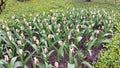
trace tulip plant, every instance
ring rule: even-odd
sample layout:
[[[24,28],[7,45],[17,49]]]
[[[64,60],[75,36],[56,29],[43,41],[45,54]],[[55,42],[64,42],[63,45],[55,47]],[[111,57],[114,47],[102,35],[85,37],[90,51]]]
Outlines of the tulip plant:
[[[62,68],[60,66],[62,59],[66,54],[68,59],[66,62],[68,63],[68,68],[77,68],[82,64],[87,65],[91,67],[89,63],[88,62],[83,60],[86,57],[82,51],[82,47],[83,48],[88,52],[91,57],[92,55],[92,47],[97,47],[101,45],[101,44],[105,44],[109,42],[109,40],[108,36],[113,36],[114,34],[114,29],[113,29],[115,22],[114,15],[112,15],[112,13],[107,12],[103,9],[104,10],[90,9],[76,9],[72,8],[74,9],[68,9],[68,11],[64,11],[62,10],[58,12],[59,11],[49,12],[45,12],[34,15],[33,14],[27,15],[23,14],[22,16],[11,16],[11,21],[6,24],[6,21],[3,21],[3,23],[0,28],[0,67],[6,68],[15,68],[19,67],[26,68],[30,68],[29,65],[31,65],[31,68],[54,68]],[[56,59],[55,57],[53,61],[50,61],[51,57],[53,56],[56,55]]]

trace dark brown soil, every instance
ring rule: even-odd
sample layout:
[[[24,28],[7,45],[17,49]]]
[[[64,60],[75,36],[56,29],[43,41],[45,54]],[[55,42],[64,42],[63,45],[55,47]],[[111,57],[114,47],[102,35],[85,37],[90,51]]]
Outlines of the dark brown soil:
[[[84,48],[80,50],[83,52],[84,56],[87,56],[80,61],[86,61],[90,63],[91,65],[95,64],[96,60],[97,61],[100,51],[104,49],[103,45],[98,46],[100,47],[92,47],[91,52],[92,50],[92,56],[89,55],[89,52],[85,49]],[[63,57],[62,58],[59,64],[59,68],[68,68],[67,65],[68,61],[69,63],[69,59],[68,55],[66,55]],[[54,61],[55,63],[57,60],[57,53],[54,51],[51,56],[50,55],[49,62],[50,64],[54,65]],[[88,68],[85,66],[80,63],[78,64],[83,66],[81,67],[84,68]],[[78,62],[79,62],[79,61],[78,60]]]
[[[104,49],[104,45],[106,45],[106,43],[101,43],[98,47],[97,46],[92,46],[91,50],[92,56],[90,56],[89,52],[87,50],[86,47],[84,47],[85,42],[86,43],[86,36],[88,35],[86,33],[83,34],[83,37],[82,40],[80,41],[79,46],[78,46],[79,50],[81,50],[85,57],[79,61],[78,61],[78,64],[80,66],[81,65],[82,66],[82,68],[88,68],[82,64],[81,64],[82,61],[86,61],[89,62],[91,65],[95,64],[95,62],[98,60],[98,56],[99,56],[101,50],[102,51]],[[66,55],[64,57],[63,56],[59,64],[59,68],[69,68],[67,67],[67,64],[69,62],[69,58],[68,55]],[[50,64],[54,65],[54,62],[57,61],[57,53],[55,52],[52,53],[52,55],[50,56],[49,61]],[[107,36],[106,38],[111,39],[113,37],[109,35],[109,36]],[[79,59],[76,57],[77,59]],[[103,45],[103,44],[105,44]]]
[[[68,60],[68,55],[64,55],[64,57],[62,57],[59,64],[59,68],[67,68],[67,64],[69,59]],[[57,52],[55,50],[50,57],[49,59],[49,63],[53,65],[54,65],[54,64],[57,60]]]
[[[97,47],[98,46],[92,46],[91,51],[92,55],[91,57],[85,46],[84,45],[86,42],[86,38],[87,34],[85,32],[83,35],[83,38],[80,42],[78,46],[79,50],[81,50],[85,57],[80,60],[78,60],[77,56],[76,58],[78,62],[78,65],[81,66],[83,67],[81,68],[88,68],[84,65],[80,63],[83,61],[86,61],[90,63],[92,65],[94,65],[97,60],[101,50],[105,49],[104,48],[103,44],[105,45],[106,43],[100,43],[102,44]],[[59,63],[59,68],[68,68],[67,65],[69,61],[69,56],[65,54],[61,59]],[[48,60],[48,63],[53,65],[54,67],[54,64],[57,60],[57,53],[54,48],[54,51],[51,55]],[[27,64],[28,67],[31,68],[32,68],[31,62],[30,60]],[[31,51],[30,52],[34,51],[33,50],[33,48],[31,47],[26,49]],[[112,36],[108,36],[105,38],[110,38],[108,39],[112,38]]]

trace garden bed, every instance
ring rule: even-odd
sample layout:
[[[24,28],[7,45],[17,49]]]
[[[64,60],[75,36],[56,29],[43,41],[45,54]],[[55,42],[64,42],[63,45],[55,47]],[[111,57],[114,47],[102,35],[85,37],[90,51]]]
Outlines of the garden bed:
[[[74,9],[68,9],[68,11],[57,11],[53,13],[54,12],[45,12],[38,14],[34,15],[30,14],[30,15],[14,16],[11,17],[12,21],[6,25],[4,21],[2,25],[1,24],[2,28],[0,28],[0,46],[1,49],[0,52],[1,53],[0,58],[1,59],[0,64],[2,66],[9,67],[23,67],[34,68],[38,67],[43,68],[47,68],[47,67],[51,68],[55,67],[56,68],[76,68],[81,67],[83,68],[92,67],[91,65],[95,64],[95,63],[98,58],[100,51],[103,50],[105,45],[107,44],[114,34],[114,28],[113,30],[115,19],[114,20],[114,15],[112,12],[108,14],[105,10],[87,9],[76,9],[72,8]],[[14,61],[14,62],[11,61],[15,60]]]

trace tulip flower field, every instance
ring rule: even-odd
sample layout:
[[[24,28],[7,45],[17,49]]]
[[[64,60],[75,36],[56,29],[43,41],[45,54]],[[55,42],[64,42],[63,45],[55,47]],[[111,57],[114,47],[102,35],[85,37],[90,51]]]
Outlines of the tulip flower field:
[[[115,33],[115,29],[114,28],[116,20],[114,11],[108,12],[104,9],[90,9],[92,8],[86,9],[75,8],[69,9],[68,7],[67,11],[63,10],[55,11],[44,12],[35,14],[30,13],[29,15],[21,14],[21,16],[16,16],[14,15],[10,17],[11,22],[3,21],[0,27],[0,67],[5,68],[81,68],[79,67],[86,68],[92,68],[92,67],[96,62],[101,51],[105,48],[106,44],[108,44],[112,37],[114,37]]]

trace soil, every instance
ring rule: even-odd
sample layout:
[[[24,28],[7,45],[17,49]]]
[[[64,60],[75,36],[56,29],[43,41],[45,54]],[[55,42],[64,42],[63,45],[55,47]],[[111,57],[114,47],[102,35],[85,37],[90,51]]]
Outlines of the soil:
[[[104,50],[105,48],[104,44],[105,45],[108,43],[101,43],[98,47],[96,46],[92,46],[91,51],[92,55],[91,57],[89,53],[86,48],[87,47],[82,46],[86,43],[86,36],[87,36],[86,32],[85,32],[82,37],[83,37],[81,41],[79,43],[79,47],[78,45],[79,50],[81,50],[85,57],[79,61],[78,60],[78,64],[79,66],[77,67],[81,66],[83,68],[89,68],[84,65],[80,63],[83,61],[86,61],[90,63],[92,65],[94,65],[98,59],[99,55],[100,55],[100,51]],[[68,55],[64,55],[64,58],[63,56],[59,64],[59,68],[68,68],[67,65],[67,64],[69,60],[69,59]],[[54,62],[57,61],[57,53],[55,52],[53,52],[49,59],[49,63],[53,65],[54,65]],[[112,38],[112,35],[110,35],[108,36],[104,37],[110,39]],[[73,41],[73,39],[70,40]],[[76,58],[78,59],[77,56]]]
[[[79,60],[77,56],[76,58],[78,62],[78,64],[79,66],[77,67],[82,66],[82,68],[88,68],[84,65],[80,63],[83,61],[86,61],[92,65],[94,65],[98,59],[99,54],[100,56],[100,50],[101,52],[104,48],[105,50],[104,45],[106,45],[106,43],[101,43],[98,47],[96,46],[92,46],[91,51],[92,55],[91,57],[85,46],[83,45],[85,44],[87,39],[86,40],[87,35],[85,32],[82,37],[83,37],[79,43],[79,45],[77,45],[78,49],[83,53],[85,57],[80,60]],[[64,55],[61,59],[59,63],[59,68],[69,68],[67,67],[69,60],[69,55],[65,54]],[[57,60],[57,51],[56,53],[55,49],[53,49],[54,51],[48,59],[48,63],[53,65],[54,67],[54,64]],[[25,50],[28,50],[32,53],[34,50],[32,46],[31,45],[30,47],[28,43],[27,46],[26,45]],[[33,59],[30,59],[27,63],[28,68],[33,68],[33,67],[32,63]],[[74,42],[74,33],[73,36],[70,41],[70,42]],[[110,39],[113,37],[110,35],[108,36],[104,37]],[[40,58],[40,62],[44,63],[45,62],[41,59]],[[20,61],[20,59],[16,60],[19,61]],[[23,67],[18,67],[21,68]],[[59,48],[58,46],[57,48]]]
[[[98,47],[96,46],[92,46],[91,51],[92,55],[91,57],[85,46],[84,45],[86,42],[86,38],[87,34],[85,32],[83,35],[83,39],[80,41],[78,46],[79,50],[81,50],[85,57],[83,59],[79,60],[80,61],[77,60],[78,62],[79,67],[80,66],[82,66],[82,68],[89,68],[84,65],[80,63],[83,61],[86,61],[90,63],[92,65],[94,65],[98,59],[99,54],[100,56],[100,51],[101,51],[106,48],[103,46],[107,44],[105,43],[101,43]],[[68,68],[67,65],[67,64],[69,61],[69,57],[66,53],[61,59],[59,64],[59,68]],[[54,51],[51,55],[48,60],[48,63],[53,65],[54,67],[54,64],[57,60],[57,53],[54,48]],[[30,60],[27,64],[28,67],[29,65],[29,68],[32,68],[31,62]],[[27,48],[29,50],[32,52],[34,50],[29,48],[31,48],[33,47]],[[113,36],[108,36],[105,38],[107,38],[111,39],[112,37]],[[76,59],[79,59],[77,57],[76,57]]]
[[[104,49],[103,45],[98,46],[100,47],[92,47],[91,52],[92,50],[92,56],[90,56],[87,50],[83,48],[84,49],[79,49],[83,52],[84,56],[87,56],[80,61],[77,61],[80,62],[78,65],[82,65],[82,68],[87,68],[87,67],[81,64],[81,61],[86,61],[90,63],[91,65],[95,64],[95,63],[97,60],[100,53],[100,51]],[[67,65],[68,61],[69,63],[69,59],[68,55],[64,55],[61,59],[60,63],[59,64],[59,68],[68,68]],[[55,64],[53,63],[57,61],[57,54],[55,50],[49,58],[49,63],[53,65]]]

